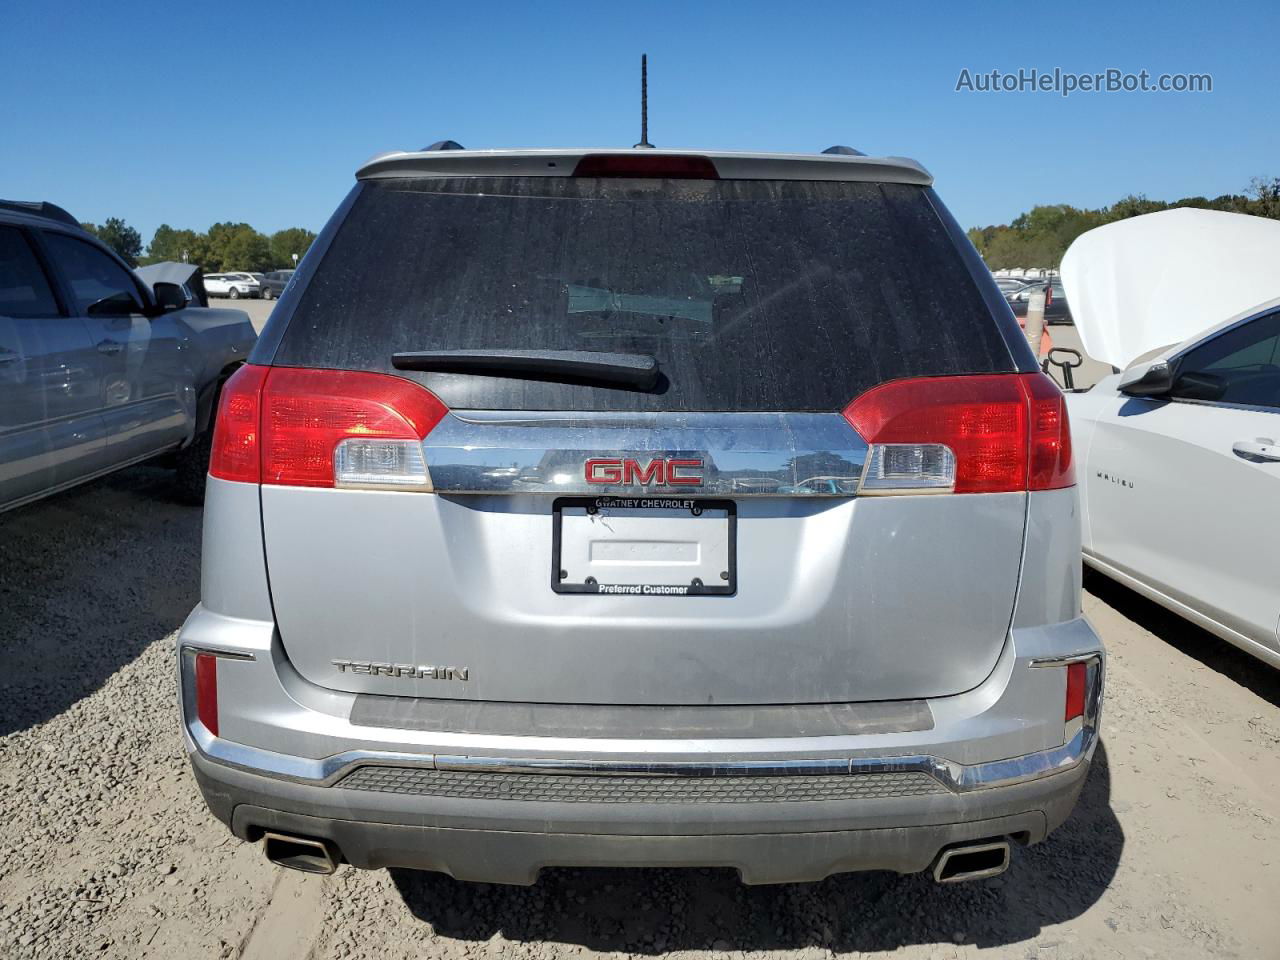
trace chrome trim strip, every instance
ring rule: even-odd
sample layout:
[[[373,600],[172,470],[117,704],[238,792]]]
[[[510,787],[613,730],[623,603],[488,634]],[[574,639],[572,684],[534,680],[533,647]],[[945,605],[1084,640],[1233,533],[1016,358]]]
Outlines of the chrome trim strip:
[[[255,653],[241,651],[229,650],[224,648],[208,646],[195,643],[183,642],[181,646],[182,653],[203,654],[208,654],[220,659],[247,661],[256,661],[257,657]]]
[[[318,759],[299,757],[256,748],[213,736],[198,720],[188,719],[188,732],[194,744],[201,754],[224,765],[277,779],[324,787],[331,786],[355,768],[363,766],[399,766],[433,768],[432,754],[414,754],[385,751],[353,750]]]
[[[436,755],[435,769],[460,771],[605,776],[705,777],[825,775],[844,773],[855,775],[914,772],[925,773],[956,793],[1015,784],[1068,770],[1092,754],[1096,739],[1093,729],[1081,729],[1067,744],[1049,751],[968,766],[928,755],[777,761],[745,761],[710,764],[696,762],[654,763],[619,761],[564,761],[538,759],[474,757]]]
[[[1029,668],[1037,668],[1058,667],[1076,663],[1086,663],[1102,659],[1099,651],[1093,651],[1079,654],[1039,658],[1031,659],[1028,663]]]
[[[608,496],[789,496],[854,497],[869,452],[867,445],[840,413],[592,413],[521,411],[453,411],[423,441],[423,451],[433,490],[439,493],[534,494]],[[634,461],[632,469],[648,476],[625,483],[587,482],[585,470],[587,460],[618,460],[614,470],[621,474],[623,461]],[[699,460],[698,483],[663,483],[665,460]]]
[[[748,761],[713,764],[612,761],[574,761],[542,759],[439,756],[381,751],[355,750],[319,759],[303,758],[262,750],[214,737],[197,721],[189,725],[190,736],[200,752],[212,760],[253,773],[320,786],[331,786],[356,768],[364,766],[407,766],[446,770],[497,773],[538,773],[552,775],[691,777],[855,775],[913,772],[925,773],[956,794],[1015,785],[1070,770],[1091,757],[1097,742],[1096,727],[1084,726],[1063,746],[1042,752],[968,766],[928,755],[782,761]]]

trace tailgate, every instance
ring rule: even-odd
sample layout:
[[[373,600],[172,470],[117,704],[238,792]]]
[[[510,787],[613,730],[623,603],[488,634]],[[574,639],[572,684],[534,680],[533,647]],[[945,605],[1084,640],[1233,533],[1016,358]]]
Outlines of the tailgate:
[[[603,416],[453,412],[423,443],[436,493],[263,486],[262,497],[267,561],[279,630],[290,661],[310,681],[336,689],[392,695],[533,702],[648,704],[804,703],[902,699],[954,694],[978,685],[993,667],[1007,635],[1018,578],[1025,508],[1024,492],[960,496],[858,497],[850,495],[866,456],[866,446],[839,414]],[[666,482],[697,476],[697,487]]]

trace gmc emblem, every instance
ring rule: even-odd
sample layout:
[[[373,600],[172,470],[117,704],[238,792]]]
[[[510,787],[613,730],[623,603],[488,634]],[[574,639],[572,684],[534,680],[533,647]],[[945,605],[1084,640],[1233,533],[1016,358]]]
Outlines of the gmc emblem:
[[[701,485],[703,481],[701,470],[704,464],[703,459],[656,458],[642,466],[639,460],[631,458],[597,458],[584,461],[585,481],[590,484],[609,485],[661,485],[672,486]]]

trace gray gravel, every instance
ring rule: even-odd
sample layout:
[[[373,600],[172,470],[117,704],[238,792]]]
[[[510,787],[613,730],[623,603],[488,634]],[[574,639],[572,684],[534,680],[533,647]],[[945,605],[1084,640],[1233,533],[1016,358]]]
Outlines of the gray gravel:
[[[1113,651],[1104,744],[1076,814],[1047,844],[1019,853],[1009,874],[981,884],[941,889],[923,878],[878,874],[834,878],[821,884],[748,889],[725,871],[548,870],[533,889],[461,885],[445,877],[401,871],[358,872],[347,867],[324,879],[278,871],[207,816],[188,770],[178,737],[171,656],[175,631],[198,597],[199,511],[174,502],[166,470],[138,467],[0,519],[0,958],[133,957],[447,957],[705,954],[808,958],[895,953],[917,958],[992,956],[1002,958],[1278,956],[1280,912],[1266,906],[1280,886],[1280,674],[1272,671],[1104,581],[1091,580],[1085,606]]]
[[[17,947],[0,957],[174,956],[166,929],[176,917],[187,930],[175,941],[185,949],[193,945],[189,932],[199,929],[197,956],[234,955],[269,892],[275,871],[211,824],[194,789],[177,734],[172,658],[174,632],[198,597],[199,511],[172,500],[170,471],[138,468],[0,518],[0,609],[5,610],[0,684],[0,867],[0,941]]]

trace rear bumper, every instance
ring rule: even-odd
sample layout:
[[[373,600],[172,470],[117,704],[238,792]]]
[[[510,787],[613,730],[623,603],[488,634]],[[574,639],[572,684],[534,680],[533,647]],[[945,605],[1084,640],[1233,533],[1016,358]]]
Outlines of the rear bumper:
[[[267,830],[330,840],[345,861],[361,868],[405,867],[445,872],[461,880],[529,885],[546,866],[672,867],[710,866],[735,868],[746,884],[815,881],[835,873],[864,870],[924,871],[946,846],[1007,836],[1024,845],[1038,842],[1067,818],[1088,773],[1087,758],[1068,770],[1012,786],[960,794],[808,802],[649,804],[489,800],[393,795],[283,781],[220,765],[196,753],[191,760],[209,808],[241,839],[255,841]]]
[[[720,866],[736,868],[746,883],[805,881],[854,870],[924,871],[947,846],[1008,836],[1021,843],[1037,843],[1067,818],[1085,779],[1098,736],[1105,661],[1097,638],[1085,620],[1015,631],[991,679],[967,694],[927,702],[930,722],[907,729],[835,736],[643,740],[538,735],[536,728],[517,735],[376,728],[352,723],[351,697],[310,688],[294,674],[269,635],[254,649],[255,628],[198,610],[178,638],[185,739],[198,782],[211,811],[242,839],[253,841],[269,831],[326,839],[354,866],[424,868],[479,882],[532,883],[543,866]],[[199,649],[217,654],[221,737],[213,736],[196,717],[190,662]],[[1067,661],[1091,663],[1086,716],[1065,726],[1060,719]]]

